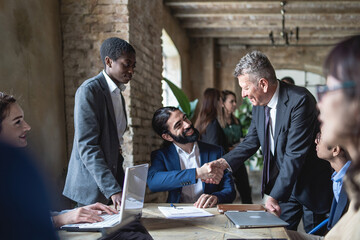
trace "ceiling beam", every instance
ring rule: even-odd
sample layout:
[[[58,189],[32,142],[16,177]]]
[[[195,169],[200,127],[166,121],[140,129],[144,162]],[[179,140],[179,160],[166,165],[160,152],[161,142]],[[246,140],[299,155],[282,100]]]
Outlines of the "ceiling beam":
[[[227,14],[246,13],[250,14],[257,13],[280,13],[281,8],[280,1],[272,2],[241,2],[218,2],[201,4],[192,2],[179,5],[177,4],[165,4],[171,6],[174,16],[184,17],[188,15],[205,14],[203,13],[212,14],[220,13]],[[286,13],[359,13],[360,11],[360,1],[345,1],[319,2],[315,1],[307,2],[300,1],[302,2],[288,2],[285,7]]]

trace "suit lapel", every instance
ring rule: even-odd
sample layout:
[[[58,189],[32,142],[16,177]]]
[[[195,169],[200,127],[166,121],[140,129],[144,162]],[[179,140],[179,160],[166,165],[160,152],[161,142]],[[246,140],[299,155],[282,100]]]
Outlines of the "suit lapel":
[[[339,202],[337,203],[336,210],[334,215],[339,218],[342,216],[344,210],[347,206],[348,202],[348,198],[345,189],[344,185],[341,189],[339,197]]]
[[[100,85],[102,89],[103,93],[105,97],[106,103],[107,108],[113,122],[116,129],[116,121],[115,116],[114,109],[112,101],[110,94],[108,85],[104,76],[102,72],[100,72],[100,73],[98,76]]]
[[[204,164],[209,162],[209,151],[207,151],[205,147],[201,142],[197,142],[198,144],[200,155],[200,167],[204,165]],[[202,185],[204,193],[205,193],[205,186],[206,186],[204,182],[202,182]]]
[[[265,108],[266,107],[262,106],[257,108],[259,108],[259,118],[258,116],[259,127],[257,128],[258,130],[258,134],[260,141],[261,146],[264,146],[265,134]]]
[[[275,131],[274,138],[275,150],[276,148],[277,140],[280,130],[281,126],[283,122],[283,117],[286,111],[287,105],[287,103],[289,99],[288,92],[286,86],[280,82],[279,83],[279,88],[280,86],[279,92],[279,96],[277,106],[276,116]]]
[[[125,105],[125,100],[123,96],[121,90],[120,93],[122,101],[123,111],[125,116],[126,122],[126,129],[128,124],[127,119],[127,115]]]
[[[179,156],[173,143],[172,143],[168,146],[168,150],[167,151],[163,151],[167,154],[166,160],[168,161],[170,169],[168,170],[181,170],[181,168]]]

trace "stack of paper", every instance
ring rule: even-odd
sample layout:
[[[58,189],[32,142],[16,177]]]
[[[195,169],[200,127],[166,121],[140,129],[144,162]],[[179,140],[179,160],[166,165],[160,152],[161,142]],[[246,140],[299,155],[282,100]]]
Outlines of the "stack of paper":
[[[159,210],[163,213],[166,218],[185,218],[204,217],[213,216],[213,214],[209,213],[206,211],[205,210],[194,207],[175,207],[177,208],[171,207],[162,207],[158,206]]]

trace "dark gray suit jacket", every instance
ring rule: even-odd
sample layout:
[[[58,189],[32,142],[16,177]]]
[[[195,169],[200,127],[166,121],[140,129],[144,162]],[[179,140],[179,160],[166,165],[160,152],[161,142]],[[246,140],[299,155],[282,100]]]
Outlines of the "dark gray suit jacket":
[[[94,78],[86,80],[78,89],[75,96],[74,119],[75,132],[72,152],[70,160],[63,194],[67,197],[77,202],[85,205],[97,202],[108,203],[109,199],[112,195],[121,191],[123,182],[124,172],[122,167],[123,159],[119,152],[119,142],[117,134],[116,121],[112,101],[106,80],[102,72]]]
[[[329,163],[324,160],[317,159],[314,140],[317,132],[319,131],[318,114],[316,107],[316,101],[310,92],[305,88],[279,82],[280,86],[277,108],[276,122],[274,138],[275,150],[273,160],[270,165],[270,181],[266,188],[265,192],[274,198],[279,201],[287,201],[292,193],[300,203],[316,213],[325,213],[329,211],[332,198],[332,192],[331,177],[332,171]],[[235,149],[224,156],[234,171],[246,160],[253,155],[264,142],[264,135],[265,121],[264,106],[254,106],[252,113],[252,121],[247,135],[242,143],[238,145]]]

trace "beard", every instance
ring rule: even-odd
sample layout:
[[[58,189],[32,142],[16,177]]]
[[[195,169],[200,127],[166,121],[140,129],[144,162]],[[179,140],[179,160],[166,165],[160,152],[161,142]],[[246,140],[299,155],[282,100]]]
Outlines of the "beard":
[[[187,129],[180,135],[173,135],[172,133],[168,132],[168,133],[174,140],[176,142],[181,144],[192,143],[197,141],[199,137],[199,131],[192,126],[194,125],[192,125]],[[186,133],[191,130],[193,130],[194,131],[192,135],[188,136],[186,136]]]

